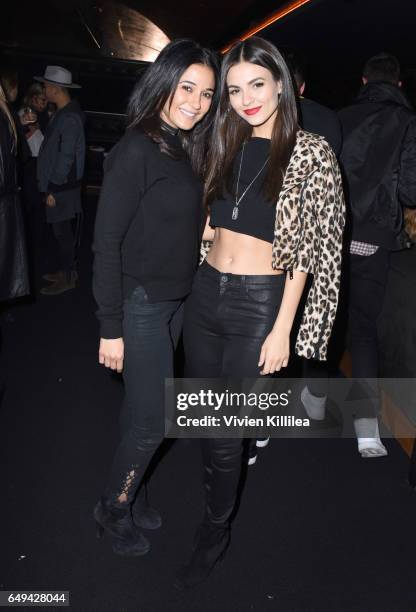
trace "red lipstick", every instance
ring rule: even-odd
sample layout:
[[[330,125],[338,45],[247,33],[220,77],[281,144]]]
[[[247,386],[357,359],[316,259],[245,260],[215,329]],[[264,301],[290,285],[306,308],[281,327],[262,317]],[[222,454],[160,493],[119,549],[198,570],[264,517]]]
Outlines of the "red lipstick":
[[[249,115],[253,115],[257,113],[261,108],[261,106],[253,108],[245,110],[244,109],[245,114]]]

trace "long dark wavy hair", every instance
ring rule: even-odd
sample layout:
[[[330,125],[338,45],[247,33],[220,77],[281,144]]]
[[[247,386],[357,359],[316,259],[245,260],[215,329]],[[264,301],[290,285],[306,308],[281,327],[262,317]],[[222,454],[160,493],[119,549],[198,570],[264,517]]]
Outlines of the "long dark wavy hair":
[[[213,70],[215,79],[215,92],[212,99],[210,109],[203,119],[189,132],[184,130],[180,131],[180,137],[184,148],[187,152],[194,170],[200,176],[204,176],[206,161],[208,133],[211,128],[219,98],[219,61],[217,55],[212,51],[202,47],[191,39],[178,39],[168,44],[161,52],[156,60],[146,71],[134,88],[128,104],[128,128],[138,128],[142,130],[159,145],[161,151],[174,157],[175,153],[166,139],[166,133],[161,127],[160,113],[168,100],[173,96],[182,75],[192,64],[201,64],[209,67]]]
[[[262,189],[267,200],[276,202],[282,186],[285,173],[295,144],[298,121],[296,98],[289,69],[280,53],[274,45],[260,37],[252,37],[233,46],[224,56],[220,79],[220,100],[216,113],[212,134],[206,172],[205,201],[208,206],[212,199],[223,197],[225,189],[231,190],[233,165],[235,158],[243,143],[249,139],[253,128],[233,110],[230,104],[226,78],[231,67],[241,62],[247,62],[261,66],[269,70],[275,80],[282,82],[282,88],[277,115],[274,123],[271,140],[270,160]]]

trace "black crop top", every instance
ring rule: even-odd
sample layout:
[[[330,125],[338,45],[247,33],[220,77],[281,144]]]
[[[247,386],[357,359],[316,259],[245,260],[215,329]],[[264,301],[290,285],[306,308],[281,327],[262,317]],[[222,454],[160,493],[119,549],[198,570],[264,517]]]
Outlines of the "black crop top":
[[[211,212],[210,223],[211,227],[220,227],[257,238],[273,244],[276,212],[275,205],[266,199],[262,192],[262,188],[268,165],[262,171],[241,201],[238,207],[238,217],[234,221],[232,217],[235,204],[235,191],[241,156],[241,151],[236,157],[234,164],[233,177],[234,192],[230,194],[227,190],[223,199],[216,199],[211,204]],[[255,137],[246,142],[239,183],[238,197],[240,197],[262,166],[269,155],[270,143],[269,139]]]

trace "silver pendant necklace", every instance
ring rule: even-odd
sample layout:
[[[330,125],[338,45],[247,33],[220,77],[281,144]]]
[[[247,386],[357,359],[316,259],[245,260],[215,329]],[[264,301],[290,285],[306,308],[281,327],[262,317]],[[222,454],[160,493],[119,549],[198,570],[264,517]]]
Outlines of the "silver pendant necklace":
[[[269,155],[266,160],[256,175],[243,192],[240,197],[238,197],[239,183],[240,178],[245,147],[246,143],[244,143],[241,155],[238,175],[237,180],[236,190],[235,197],[235,205],[232,212],[232,220],[236,220],[238,218],[239,210],[238,206],[248,191],[264,169],[270,158]]]

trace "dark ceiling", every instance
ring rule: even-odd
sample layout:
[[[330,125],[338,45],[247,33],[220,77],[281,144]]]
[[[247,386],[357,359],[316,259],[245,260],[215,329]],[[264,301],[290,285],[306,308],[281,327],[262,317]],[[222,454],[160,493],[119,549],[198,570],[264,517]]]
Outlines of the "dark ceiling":
[[[139,13],[155,24],[169,39],[188,36],[204,44],[220,49],[250,27],[260,22],[269,14],[288,4],[289,0],[73,0],[3,0],[0,24],[0,45],[21,49],[82,57],[118,57],[124,59],[138,59],[138,41],[143,34],[143,25],[140,21]],[[307,4],[263,31],[263,35],[279,45],[290,45],[303,50],[305,54],[314,58],[323,53],[321,62],[328,61],[332,64],[340,61],[343,69],[349,61],[354,64],[359,57],[380,49],[388,49],[409,59],[414,56],[414,28],[416,20],[416,0],[311,0]]]
[[[319,62],[323,69],[328,66],[344,71],[355,71],[357,63],[361,66],[366,58],[381,51],[387,51],[397,55],[404,65],[416,67],[415,27],[416,23],[416,0],[314,0],[305,6],[303,11],[294,12],[264,31],[262,35],[271,39],[279,46],[292,45],[314,60]]]
[[[219,50],[272,13],[287,5],[289,0],[169,0],[36,0],[3,0],[0,24],[0,46],[5,54],[18,58],[17,65],[25,83],[53,60],[69,67],[85,86],[83,90],[84,101],[91,98],[91,106],[100,107],[97,102],[108,98],[108,78],[117,74],[118,82],[110,85],[121,101],[117,107],[122,108],[133,80],[143,65],[136,60],[152,61],[168,39],[187,36]],[[411,98],[416,100],[416,47],[414,43],[414,28],[416,21],[416,0],[310,0],[307,4],[262,31],[261,35],[275,43],[279,48],[296,50],[303,56],[307,71],[307,95],[334,107],[341,106],[354,96],[360,84],[361,69],[366,58],[382,50],[398,55],[404,69],[406,87],[412,90]]]
[[[332,106],[342,106],[355,94],[360,84],[363,65],[368,58],[382,51],[396,55],[401,63],[405,88],[409,96],[416,102],[416,47],[415,42],[416,0],[313,0],[301,11],[297,11],[263,31],[262,35],[281,48],[293,48],[301,55],[306,66],[307,85],[306,94]]]
[[[13,47],[53,52],[59,55],[90,56],[104,55],[126,59],[135,59],[125,55],[129,47],[136,45],[141,32],[139,22],[135,30],[132,26],[138,12],[155,24],[171,39],[179,37],[191,37],[208,46],[220,48],[252,24],[259,21],[271,12],[286,4],[288,0],[182,0],[175,2],[171,0],[42,0],[34,2],[30,0],[8,0],[2,4],[2,14],[0,26],[0,44]],[[128,30],[130,37],[126,45],[120,39],[120,22]]]

